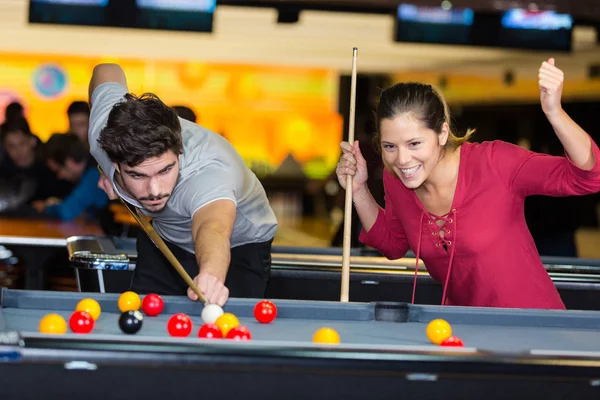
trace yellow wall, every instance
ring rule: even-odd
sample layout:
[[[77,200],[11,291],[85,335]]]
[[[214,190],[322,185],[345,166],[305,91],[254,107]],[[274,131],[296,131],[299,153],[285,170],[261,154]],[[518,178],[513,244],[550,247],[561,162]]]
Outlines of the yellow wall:
[[[72,56],[52,56],[5,53],[0,55],[0,116],[5,105],[16,98],[25,105],[32,130],[44,141],[53,133],[67,131],[66,109],[73,100],[87,100],[87,89],[93,66],[101,62],[118,62],[126,72],[130,91],[137,94],[153,92],[169,105],[185,105],[193,109],[199,117],[200,124],[227,137],[250,164],[264,164],[264,169],[273,170],[291,153],[304,167],[305,173],[314,178],[326,176],[333,170],[338,159],[343,123],[337,112],[337,73],[323,69],[261,66],[232,64],[97,58]],[[53,85],[62,72],[65,79],[64,87]],[[59,73],[53,77],[44,66],[54,66]],[[45,93],[40,88],[51,88]]]

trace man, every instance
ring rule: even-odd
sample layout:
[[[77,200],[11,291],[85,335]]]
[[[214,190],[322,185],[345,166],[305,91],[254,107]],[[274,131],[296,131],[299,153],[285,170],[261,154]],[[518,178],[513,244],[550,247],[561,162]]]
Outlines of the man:
[[[108,204],[109,200],[107,196],[97,185],[99,178],[99,172],[94,162],[90,158],[85,145],[75,134],[53,134],[44,147],[45,158],[48,167],[60,180],[71,182],[74,186],[72,192],[61,201],[55,198],[51,198],[44,201],[34,203],[34,207],[39,211],[51,216],[65,221],[69,221],[84,215],[93,220],[100,219]]]
[[[229,142],[217,134],[178,117],[173,110],[151,93],[138,97],[128,93],[125,72],[116,64],[101,64],[94,69],[89,91],[91,110],[89,138],[91,152],[105,173],[98,184],[113,198],[120,196],[152,219],[153,226],[188,272],[209,303],[223,305],[230,295],[236,297],[262,297],[270,274],[271,260],[270,253],[277,222],[261,184]],[[145,235],[141,233],[137,242],[138,259],[131,290],[142,293],[151,292],[176,295],[187,293],[192,300],[197,300],[196,295]]]
[[[1,131],[12,122],[16,120],[23,120],[27,125],[28,130],[29,126],[27,122],[25,117],[24,108],[20,103],[15,101],[8,104],[5,109],[4,114],[4,120],[2,124],[0,124],[0,131]],[[6,151],[1,144],[0,147],[0,162],[3,162],[6,158]]]
[[[67,109],[67,113],[69,124],[69,132],[75,134],[87,147],[88,141],[88,135],[90,110],[88,104],[83,101],[73,101]]]
[[[0,163],[0,211],[15,214],[30,214],[30,206],[33,201],[44,200],[51,197],[64,197],[71,189],[71,184],[59,181],[45,165],[39,156],[39,139],[31,133],[27,120],[22,117],[15,117],[4,123],[0,128],[0,142],[6,151],[7,155]]]

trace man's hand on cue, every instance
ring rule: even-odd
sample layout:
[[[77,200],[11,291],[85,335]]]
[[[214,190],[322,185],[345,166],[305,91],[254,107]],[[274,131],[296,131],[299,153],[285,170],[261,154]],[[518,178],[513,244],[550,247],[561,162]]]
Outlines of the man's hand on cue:
[[[195,284],[202,293],[209,304],[216,304],[223,307],[229,297],[229,289],[224,284],[224,279],[219,278],[209,272],[201,272],[193,279]],[[195,301],[199,300],[197,294],[190,288],[188,288],[188,296],[191,300]]]

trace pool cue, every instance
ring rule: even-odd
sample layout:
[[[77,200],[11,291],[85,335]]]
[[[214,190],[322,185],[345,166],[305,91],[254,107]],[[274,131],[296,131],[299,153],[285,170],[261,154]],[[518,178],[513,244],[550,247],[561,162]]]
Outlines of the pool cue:
[[[342,255],[341,300],[339,301],[344,302],[349,302],[349,287],[351,234],[352,212],[352,176],[348,175],[346,179],[345,207],[344,218],[343,244]],[[350,103],[349,122],[349,128],[348,143],[353,146],[354,139],[355,117],[357,66],[356,67],[358,49],[355,47],[353,50]]]
[[[167,259],[193,291],[197,294],[199,299],[203,304],[207,303],[206,299],[187,272],[176,258],[160,236],[156,232],[152,226],[144,216],[139,214],[139,210],[137,208],[133,209],[127,202],[123,200],[121,196],[115,193],[123,205],[135,219],[154,244]],[[99,171],[103,173],[102,168],[98,166]]]

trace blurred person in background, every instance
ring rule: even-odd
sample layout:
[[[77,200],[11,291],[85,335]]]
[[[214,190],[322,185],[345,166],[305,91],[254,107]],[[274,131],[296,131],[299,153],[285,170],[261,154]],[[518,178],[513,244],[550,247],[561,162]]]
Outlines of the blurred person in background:
[[[67,110],[69,124],[69,128],[68,132],[76,135],[89,149],[88,138],[88,132],[90,112],[90,108],[87,102],[83,101],[75,101],[70,104]]]
[[[40,148],[39,139],[31,133],[27,120],[22,117],[15,117],[4,123],[0,129],[1,142],[6,151],[7,156],[0,162],[0,212],[27,213],[31,211],[26,206],[37,200],[41,200],[53,197],[59,198],[67,194],[71,189],[71,185],[65,182],[60,182],[45,165],[39,153]]]
[[[37,202],[33,205],[37,210],[55,218],[68,221],[84,216],[91,220],[98,220],[108,207],[109,199],[105,192],[97,186],[100,175],[96,164],[91,161],[88,150],[76,135],[68,133],[66,134],[54,134],[44,146],[44,156],[48,167],[58,178],[72,183],[75,187],[62,201],[52,198]]]
[[[24,107],[18,102],[11,102],[6,106],[5,111],[4,122],[0,125],[0,129],[9,122],[21,118],[25,118],[24,111]],[[0,144],[0,163],[6,157],[6,153],[4,148],[2,144]]]
[[[24,107],[18,102],[11,102],[6,106],[5,111],[5,116],[4,123],[10,122],[17,119],[21,118],[25,118]]]

